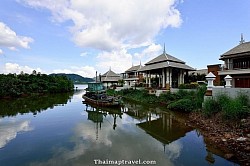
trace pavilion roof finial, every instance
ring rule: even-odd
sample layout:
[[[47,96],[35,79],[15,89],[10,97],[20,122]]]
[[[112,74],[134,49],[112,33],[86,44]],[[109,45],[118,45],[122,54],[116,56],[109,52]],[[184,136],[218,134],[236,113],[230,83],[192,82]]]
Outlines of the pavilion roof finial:
[[[241,37],[240,44],[243,44],[245,41],[243,37],[243,33],[241,33]]]
[[[164,42],[164,47],[163,54],[166,54],[165,48],[165,44]]]
[[[110,65],[109,71],[111,71],[111,67]]]

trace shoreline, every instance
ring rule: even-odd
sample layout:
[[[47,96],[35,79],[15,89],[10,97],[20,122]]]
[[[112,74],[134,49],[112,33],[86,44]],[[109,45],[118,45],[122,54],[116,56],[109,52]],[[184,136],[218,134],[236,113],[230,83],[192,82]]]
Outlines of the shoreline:
[[[236,162],[237,164],[250,166],[250,162],[249,157],[250,159],[250,116],[247,118],[242,120],[238,122],[228,121],[223,121],[219,115],[209,118],[205,117],[199,112],[193,112],[188,115],[187,125],[198,129],[204,137],[206,143],[225,152],[224,158],[231,161]]]

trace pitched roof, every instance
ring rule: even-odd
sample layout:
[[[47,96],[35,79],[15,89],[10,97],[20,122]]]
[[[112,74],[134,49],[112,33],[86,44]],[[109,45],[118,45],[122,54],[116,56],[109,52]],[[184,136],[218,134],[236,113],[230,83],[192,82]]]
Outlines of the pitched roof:
[[[111,70],[108,71],[104,74],[101,76],[106,77],[120,77],[120,76]]]
[[[168,61],[166,61],[164,62],[156,63],[148,65],[145,66],[138,70],[139,71],[146,71],[151,70],[164,68],[169,67],[182,68],[180,69],[192,70],[194,71],[195,69],[189,66],[184,63],[180,63]]]
[[[249,52],[250,54],[250,42],[246,42],[242,43],[231,49],[223,54],[222,54],[220,59],[223,59],[229,56],[235,55],[238,54],[247,53]]]
[[[150,61],[145,64],[146,65],[157,63],[166,61],[170,61],[182,63],[186,63],[185,62],[177,58],[165,53],[164,51],[163,54],[160,55]]]
[[[120,79],[120,75],[119,75],[115,73],[110,69],[110,70],[106,72],[106,73],[101,76],[101,81],[104,82],[116,82]]]
[[[136,65],[138,66],[133,66],[124,72],[126,73],[131,72],[135,72],[136,71],[142,67],[141,65]]]
[[[165,47],[164,45],[164,50],[162,54],[153,59],[146,63],[144,67],[141,68],[137,71],[146,71],[151,70],[164,68],[171,67],[184,69],[192,71],[196,70],[195,69],[185,64],[185,62],[173,56],[166,53],[165,51]]]

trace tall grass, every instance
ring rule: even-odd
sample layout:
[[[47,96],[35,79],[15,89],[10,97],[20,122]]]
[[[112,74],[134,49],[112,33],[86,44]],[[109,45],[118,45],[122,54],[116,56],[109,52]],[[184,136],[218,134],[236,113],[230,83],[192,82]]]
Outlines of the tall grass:
[[[212,99],[209,99],[204,102],[203,113],[206,115],[210,116],[219,112],[221,112],[224,118],[229,119],[240,119],[245,117],[249,115],[250,111],[249,99],[247,95],[242,93],[239,93],[236,98],[232,98],[230,97],[226,94],[220,94],[216,97]]]

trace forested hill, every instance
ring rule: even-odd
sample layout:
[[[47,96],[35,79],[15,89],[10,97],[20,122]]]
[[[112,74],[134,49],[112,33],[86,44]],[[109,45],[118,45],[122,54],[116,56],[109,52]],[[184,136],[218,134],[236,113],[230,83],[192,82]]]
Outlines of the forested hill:
[[[83,83],[91,82],[95,81],[91,78],[83,77],[79,75],[75,74],[68,74],[62,73],[54,74],[55,73],[49,75],[54,75],[65,76],[69,79],[73,81],[74,84],[79,83]]]

